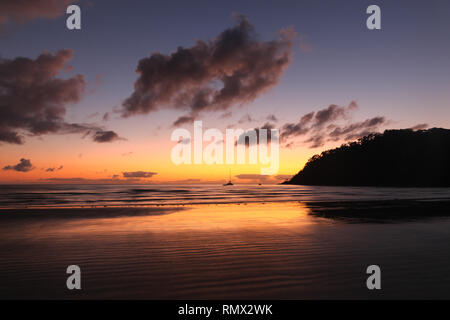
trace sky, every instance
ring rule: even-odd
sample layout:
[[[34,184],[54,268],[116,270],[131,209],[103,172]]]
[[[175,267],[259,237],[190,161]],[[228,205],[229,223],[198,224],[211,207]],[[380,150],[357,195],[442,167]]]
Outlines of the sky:
[[[279,182],[298,172],[311,156],[369,133],[402,128],[450,127],[450,35],[450,3],[446,1],[200,1],[114,1],[98,0],[62,1],[38,0],[32,2],[4,0],[0,4],[0,183],[49,182],[126,183],[222,183],[232,173],[234,182]],[[225,132],[226,128],[277,128],[281,131],[279,171],[270,177],[260,177],[260,164],[207,164],[175,165],[171,159],[171,150],[178,143],[169,139],[176,128],[185,128],[193,133],[193,120],[202,120],[204,128],[217,128]],[[66,6],[76,3],[81,9],[81,30],[69,30],[66,26]],[[374,3],[381,8],[381,30],[368,30],[366,8]]]

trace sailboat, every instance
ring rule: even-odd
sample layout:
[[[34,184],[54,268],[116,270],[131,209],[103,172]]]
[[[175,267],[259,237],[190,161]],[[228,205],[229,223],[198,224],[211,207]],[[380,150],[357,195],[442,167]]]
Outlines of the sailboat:
[[[224,186],[232,186],[233,184],[231,181],[231,171],[230,169],[229,176],[229,181],[226,183],[222,185]]]

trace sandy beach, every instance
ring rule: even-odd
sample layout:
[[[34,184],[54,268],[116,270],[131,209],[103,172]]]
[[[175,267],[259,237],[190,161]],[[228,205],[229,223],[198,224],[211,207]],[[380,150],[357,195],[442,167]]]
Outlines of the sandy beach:
[[[66,299],[82,298],[91,299],[306,299],[450,298],[448,276],[450,262],[447,246],[450,240],[450,219],[443,217],[420,217],[400,221],[383,216],[378,219],[362,219],[353,213],[351,219],[329,215],[331,205],[309,204],[293,201],[276,203],[220,204],[123,208],[17,209],[0,211],[1,298]],[[383,273],[382,291],[376,292],[367,290],[365,268],[373,263],[379,265]],[[80,266],[82,273],[82,290],[69,291],[66,287],[66,267],[73,264]],[[415,205],[411,203],[410,208],[414,211]]]

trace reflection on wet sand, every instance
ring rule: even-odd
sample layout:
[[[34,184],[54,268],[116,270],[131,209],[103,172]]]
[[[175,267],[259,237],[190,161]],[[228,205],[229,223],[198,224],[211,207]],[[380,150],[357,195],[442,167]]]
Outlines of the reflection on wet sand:
[[[357,201],[306,203],[310,214],[314,216],[335,219],[342,221],[352,222],[383,223],[404,222],[411,221],[426,220],[445,217],[450,217],[450,201],[446,200],[433,201],[429,200],[387,200],[383,201]]]
[[[156,214],[162,208],[152,207],[148,215],[116,215],[109,217],[103,213],[94,218],[86,219],[85,213],[74,219],[27,219],[25,210],[20,219],[7,218],[8,223],[0,223],[0,250],[2,254],[0,280],[2,298],[140,298],[163,299],[171,298],[188,299],[273,298],[296,299],[319,298],[410,298],[449,297],[449,283],[441,280],[447,276],[450,265],[448,253],[450,222],[446,219],[388,224],[351,224],[314,215],[315,207],[297,202],[278,203],[228,204],[186,206],[181,210],[169,210],[164,214]],[[383,274],[383,291],[378,293],[370,292],[365,287],[365,268],[371,264],[380,264]],[[67,265],[78,264],[82,271],[82,291],[68,291],[65,286]]]

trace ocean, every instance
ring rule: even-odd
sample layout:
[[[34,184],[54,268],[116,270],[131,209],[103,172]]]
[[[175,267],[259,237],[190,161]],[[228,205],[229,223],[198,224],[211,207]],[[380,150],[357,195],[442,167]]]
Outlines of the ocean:
[[[385,188],[363,187],[335,187],[283,185],[236,185],[232,186],[212,185],[76,185],[65,185],[53,184],[45,185],[34,184],[30,185],[0,185],[0,208],[67,207],[135,206],[156,205],[180,205],[267,202],[279,202],[294,201],[313,202],[322,201],[389,200],[426,199],[435,200],[450,199],[450,188]]]

